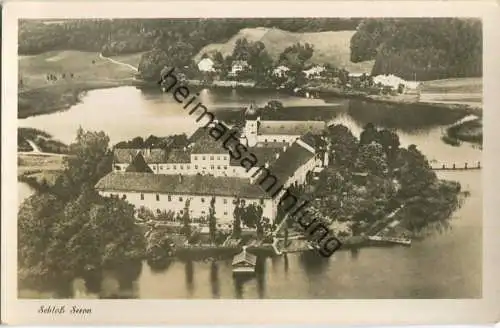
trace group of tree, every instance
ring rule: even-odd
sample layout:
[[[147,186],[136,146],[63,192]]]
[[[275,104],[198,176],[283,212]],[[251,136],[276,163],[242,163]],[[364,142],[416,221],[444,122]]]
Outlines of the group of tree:
[[[18,260],[19,276],[21,280],[35,283],[56,281],[60,279],[71,279],[84,276],[90,272],[98,272],[102,269],[141,259],[144,254],[145,244],[144,237],[135,223],[133,206],[121,199],[102,197],[93,188],[95,183],[111,170],[111,155],[108,147],[109,139],[103,132],[86,132],[79,128],[75,142],[70,145],[70,156],[66,157],[65,169],[57,179],[54,186],[36,192],[21,204],[18,215]]]
[[[232,234],[233,238],[237,239],[241,237],[242,225],[246,226],[247,228],[256,229],[257,237],[262,238],[264,234],[265,226],[269,226],[269,219],[263,217],[263,209],[261,205],[255,204],[253,203],[246,205],[244,201],[237,198],[234,202],[235,207],[233,213],[233,230]]]
[[[307,43],[303,44],[299,43],[296,43],[284,49],[284,50],[279,57],[278,64],[286,66],[293,72],[301,72],[304,68],[306,63],[312,56],[314,52],[314,48],[312,44]]]
[[[413,145],[403,148],[396,133],[387,129],[379,129],[372,124],[367,124],[361,133],[359,139],[354,136],[348,128],[342,125],[335,125],[328,128],[326,136],[329,141],[328,153],[330,160],[330,166],[322,172],[316,192],[317,198],[313,205],[331,218],[338,220],[350,220],[357,222],[373,223],[398,206],[404,204],[404,213],[408,213],[405,220],[408,228],[413,232],[419,232],[429,226],[446,227],[451,214],[460,204],[459,200],[460,184],[439,180],[423,154]],[[427,215],[430,211],[434,215]]]
[[[214,68],[221,79],[227,79],[232,68],[233,63],[237,61],[245,61],[248,65],[248,69],[240,72],[238,77],[242,79],[250,79],[259,82],[263,82],[270,77],[269,76],[273,62],[272,58],[267,51],[263,42],[258,41],[254,42],[250,41],[245,38],[241,38],[236,41],[235,46],[231,54],[225,57],[220,51],[217,51],[210,56],[214,62]],[[209,55],[204,54],[202,58]]]
[[[371,75],[391,73],[407,79],[427,80],[454,77],[482,76],[482,25],[480,19],[460,18],[406,18],[402,19],[376,18],[363,20],[351,40],[351,61],[356,62],[371,60],[376,60]]]
[[[178,41],[189,42],[196,51],[208,44],[225,40],[237,33],[240,29],[258,27],[278,28],[292,32],[309,32],[355,30],[361,19],[355,18],[250,18],[240,19],[227,18],[198,19],[75,19],[51,23],[38,20],[21,20],[19,27],[19,54],[37,54],[47,51],[72,49],[86,51],[100,51],[106,56],[129,53],[135,53],[152,50],[155,46],[161,49],[166,44],[172,44]]]
[[[189,142],[187,136],[184,134],[178,134],[165,137],[160,137],[152,135],[145,139],[141,137],[136,137],[130,140],[126,141],[122,141],[118,143],[113,147],[123,149],[135,149],[156,148],[160,148],[164,149],[169,148],[182,148],[188,145]]]

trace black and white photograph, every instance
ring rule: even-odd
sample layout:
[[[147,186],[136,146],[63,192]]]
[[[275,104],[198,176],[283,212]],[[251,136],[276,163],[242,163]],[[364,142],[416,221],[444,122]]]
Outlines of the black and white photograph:
[[[242,17],[133,17],[77,18],[18,18],[17,23],[17,123],[17,186],[10,186],[10,193],[16,194],[16,228],[16,299],[44,301],[36,309],[41,314],[92,315],[93,308],[52,300],[141,299],[221,300],[476,299],[483,298],[483,159],[483,23],[481,17],[365,17],[337,15],[326,17],[274,17],[272,11],[266,15]]]

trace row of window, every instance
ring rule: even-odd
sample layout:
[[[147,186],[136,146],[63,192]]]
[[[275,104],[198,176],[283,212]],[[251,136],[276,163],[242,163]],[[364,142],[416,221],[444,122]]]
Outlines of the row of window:
[[[281,142],[286,143],[290,141],[288,138],[284,138],[282,139],[273,139],[272,142]],[[269,139],[264,139],[264,143],[267,143],[272,141]],[[298,137],[294,140],[299,140],[299,137]]]
[[[211,156],[210,155],[209,160],[213,160],[212,161],[216,159],[217,160],[227,160],[230,158],[227,156]],[[206,160],[206,156],[201,156],[201,160]],[[198,160],[198,156],[193,156],[194,161],[195,160]]]
[[[171,195],[167,195],[167,198],[169,202],[172,201],[172,197]],[[158,194],[156,194],[156,201],[160,201],[160,195]],[[144,200],[144,196],[145,197],[143,193],[140,194],[140,199],[143,200]],[[183,197],[178,197],[179,202],[181,202],[183,201]],[[207,200],[205,198],[201,198],[201,202],[203,203]],[[227,199],[223,199],[223,204],[227,204]],[[122,198],[125,199],[126,199],[126,195],[124,194]]]
[[[167,195],[167,198],[169,202],[172,201],[172,197],[171,195]],[[228,199],[224,198],[223,199],[223,204],[228,204]],[[160,201],[160,195],[158,194],[156,194],[156,201]],[[140,194],[140,199],[143,200],[144,200],[145,197],[143,193]],[[181,202],[185,201],[184,200],[183,197],[178,197],[178,201]],[[126,194],[123,194],[122,197],[123,200],[126,200],[127,198]],[[201,198],[201,202],[203,203],[208,199],[203,198]],[[260,199],[260,204],[263,205],[264,205],[264,200],[262,199]],[[115,196],[114,194],[110,194],[111,197]],[[117,194],[116,196],[118,197],[119,195]]]
[[[161,214],[162,212],[162,210],[158,208],[156,210],[157,214]],[[181,215],[185,214],[184,213],[184,210],[180,210],[179,213]],[[203,215],[207,214],[206,211],[201,211],[202,216]],[[228,214],[228,212],[224,212],[224,215],[227,216]],[[192,210],[189,212],[193,212]]]
[[[228,166],[224,166],[216,165],[217,169],[220,170],[222,169],[227,170]],[[177,169],[177,165],[173,165],[171,169],[175,170]],[[186,169],[190,171],[191,167],[190,165],[186,165]],[[184,169],[184,165],[179,165],[179,169],[182,170]],[[215,169],[215,165],[211,165],[210,168],[210,169],[214,170]],[[159,167],[160,170],[164,170],[164,168],[161,164]],[[196,170],[200,167],[198,165],[194,165],[195,170]],[[165,166],[165,169],[168,170],[170,169],[170,166]],[[206,169],[206,167],[202,167],[202,169]]]

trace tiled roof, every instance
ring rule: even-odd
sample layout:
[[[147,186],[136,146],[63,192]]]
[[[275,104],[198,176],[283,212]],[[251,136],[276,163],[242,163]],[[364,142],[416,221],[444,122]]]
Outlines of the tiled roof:
[[[321,139],[321,136],[309,132],[299,138],[304,142],[317,150],[326,145],[325,141]]]
[[[125,149],[118,148],[114,150],[114,159],[115,163],[130,163],[135,156],[139,153],[143,155],[145,162],[149,164],[156,163],[165,163],[167,156],[167,151],[163,149],[158,148],[150,149],[129,149],[131,148]]]
[[[264,165],[267,161],[271,165],[276,159],[276,154],[283,152],[283,145],[289,145],[285,144],[281,144],[281,146],[275,147],[256,147],[248,148],[248,154],[251,153],[255,155],[258,161],[258,166]],[[231,157],[230,161],[230,165],[235,166],[240,166],[241,159],[236,160]]]
[[[138,172],[149,173],[153,173],[149,166],[148,165],[145,161],[142,155],[140,153],[135,156],[130,164],[126,169],[126,172]]]
[[[243,250],[242,252],[234,256],[232,263],[232,265],[235,265],[244,262],[248,263],[254,266],[256,265],[257,257],[253,254],[247,252],[249,251]]]
[[[283,153],[280,156],[269,168],[270,172],[276,176],[281,184],[285,183],[297,170],[300,167],[306,163],[315,156],[315,154],[301,146],[296,142],[295,142]]]
[[[217,177],[205,175],[170,175],[143,173],[129,173],[111,172],[100,180],[95,187],[97,190],[159,193],[170,194],[205,195],[226,196],[237,196],[251,198],[271,198],[257,185],[251,184],[249,180],[244,178],[226,177]]]
[[[168,153],[166,161],[166,163],[190,163],[190,153],[188,150],[180,149],[171,149]]]
[[[191,153],[196,154],[228,154],[228,151],[223,147],[223,143],[224,139],[222,138],[217,141],[209,135],[207,130],[204,135],[200,135],[192,144]]]
[[[314,134],[318,134],[322,133],[326,126],[326,123],[323,121],[261,121],[258,132],[259,135],[303,135],[309,132]]]

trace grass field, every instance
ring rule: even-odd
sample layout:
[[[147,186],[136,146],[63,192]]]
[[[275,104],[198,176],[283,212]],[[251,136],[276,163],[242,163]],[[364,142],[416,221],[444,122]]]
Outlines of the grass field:
[[[144,53],[145,52],[139,52],[141,53],[123,55],[117,56],[111,56],[110,58],[114,60],[128,64],[133,66],[137,68],[139,65],[141,58]]]
[[[421,92],[430,93],[463,93],[478,94],[482,94],[482,78],[478,77],[479,78],[461,78],[449,79],[435,80],[422,82],[420,88]]]
[[[134,84],[135,71],[127,66],[114,63],[105,58],[100,58],[98,53],[74,51],[54,51],[32,56],[19,56],[19,77],[23,84],[19,86],[18,99],[18,117],[25,117],[64,109],[78,102],[80,93],[88,90]],[[56,76],[57,80],[47,80],[48,73]],[[134,54],[128,57],[135,58]]]
[[[260,41],[264,43],[267,50],[274,60],[278,58],[280,54],[285,48],[298,42],[303,44],[307,42],[314,46],[314,53],[309,63],[320,64],[329,63],[335,66],[345,68],[351,72],[365,72],[369,75],[375,61],[369,61],[358,63],[354,63],[350,61],[350,40],[355,31],[347,31],[304,33],[293,33],[274,28],[247,28],[241,30],[224,44],[211,44],[204,47],[194,58],[197,62],[203,54],[219,51],[225,56],[231,54],[238,39],[243,38],[253,42]]]
[[[60,173],[64,168],[64,156],[50,155],[22,154],[18,154],[18,178],[23,179],[33,179],[40,183],[43,180],[47,181],[49,184],[53,184]]]
[[[454,79],[448,79],[428,81],[423,82],[420,87],[420,101],[423,102],[437,103],[458,104],[462,104],[474,107],[481,107],[483,98],[482,93],[482,78],[456,78]]]

